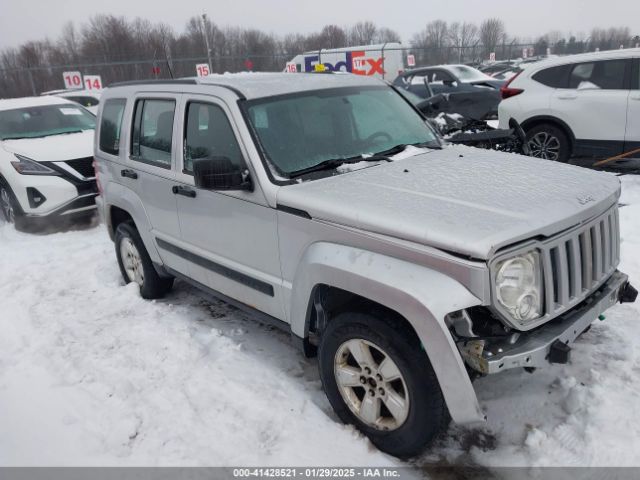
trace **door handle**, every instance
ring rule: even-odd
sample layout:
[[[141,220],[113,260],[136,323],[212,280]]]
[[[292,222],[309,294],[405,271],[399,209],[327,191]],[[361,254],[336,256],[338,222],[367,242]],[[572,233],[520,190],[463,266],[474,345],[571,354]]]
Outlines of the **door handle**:
[[[196,196],[196,191],[188,187],[182,186],[173,186],[172,189],[173,194],[182,195],[191,198],[195,198]]]
[[[132,179],[136,179],[138,178],[138,174],[134,171],[129,169],[124,169],[122,170],[121,171],[121,175],[122,177],[126,177]]]
[[[566,94],[561,94],[557,95],[558,100],[559,99],[566,100],[572,100],[577,98],[577,94],[576,94],[564,93]]]

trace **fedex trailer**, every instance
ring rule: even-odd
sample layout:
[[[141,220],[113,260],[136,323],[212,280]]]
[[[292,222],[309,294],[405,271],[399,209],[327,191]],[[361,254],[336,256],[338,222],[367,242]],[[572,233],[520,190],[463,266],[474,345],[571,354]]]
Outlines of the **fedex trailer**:
[[[404,70],[403,49],[400,43],[389,42],[384,44],[340,48],[334,49],[323,49],[307,52],[297,56],[287,63],[285,72],[312,72],[318,70],[318,65],[322,65],[322,71],[345,72],[359,75],[376,76],[384,79],[393,80]]]

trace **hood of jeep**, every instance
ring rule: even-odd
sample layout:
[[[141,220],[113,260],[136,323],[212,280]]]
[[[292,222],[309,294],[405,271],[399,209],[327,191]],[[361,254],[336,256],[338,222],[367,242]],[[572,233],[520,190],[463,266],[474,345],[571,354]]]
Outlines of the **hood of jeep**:
[[[480,259],[489,259],[499,248],[533,237],[549,237],[600,214],[616,202],[620,194],[620,183],[616,176],[569,165],[511,154],[460,146],[451,146],[441,150],[432,150],[401,160],[376,165],[318,180],[282,187],[278,193],[277,202],[281,205],[306,211],[314,218],[371,232],[395,237]]]

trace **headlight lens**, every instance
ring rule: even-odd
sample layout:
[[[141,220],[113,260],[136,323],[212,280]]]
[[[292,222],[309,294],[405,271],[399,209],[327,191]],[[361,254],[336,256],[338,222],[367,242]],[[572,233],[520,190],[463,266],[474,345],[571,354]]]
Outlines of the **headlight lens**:
[[[59,175],[56,171],[33,160],[18,154],[14,154],[18,161],[12,161],[11,163],[14,168],[19,174],[28,175]]]
[[[535,250],[500,262],[496,265],[496,285],[497,299],[501,306],[505,308],[513,319],[523,326],[538,318],[542,315],[542,278],[539,252]]]

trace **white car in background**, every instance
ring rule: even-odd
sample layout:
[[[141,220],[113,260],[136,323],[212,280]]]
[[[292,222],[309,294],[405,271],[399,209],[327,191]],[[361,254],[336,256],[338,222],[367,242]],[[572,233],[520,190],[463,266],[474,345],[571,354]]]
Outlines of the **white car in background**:
[[[573,156],[583,157],[608,158],[640,148],[640,48],[591,53],[553,58],[530,65],[501,88],[502,99],[499,108],[499,128],[508,128],[509,119],[513,118],[519,122],[527,134],[532,155],[551,160],[566,162]]]
[[[64,222],[69,219],[93,213],[96,209],[95,200],[97,188],[93,166],[93,144],[95,124],[95,117],[79,105],[63,98],[50,96],[0,100],[0,217],[22,229]]]
[[[95,115],[97,115],[98,107],[100,101],[101,93],[95,90],[83,90],[63,89],[61,90],[54,90],[42,93],[43,96],[50,95],[62,97],[72,101],[81,105]]]

